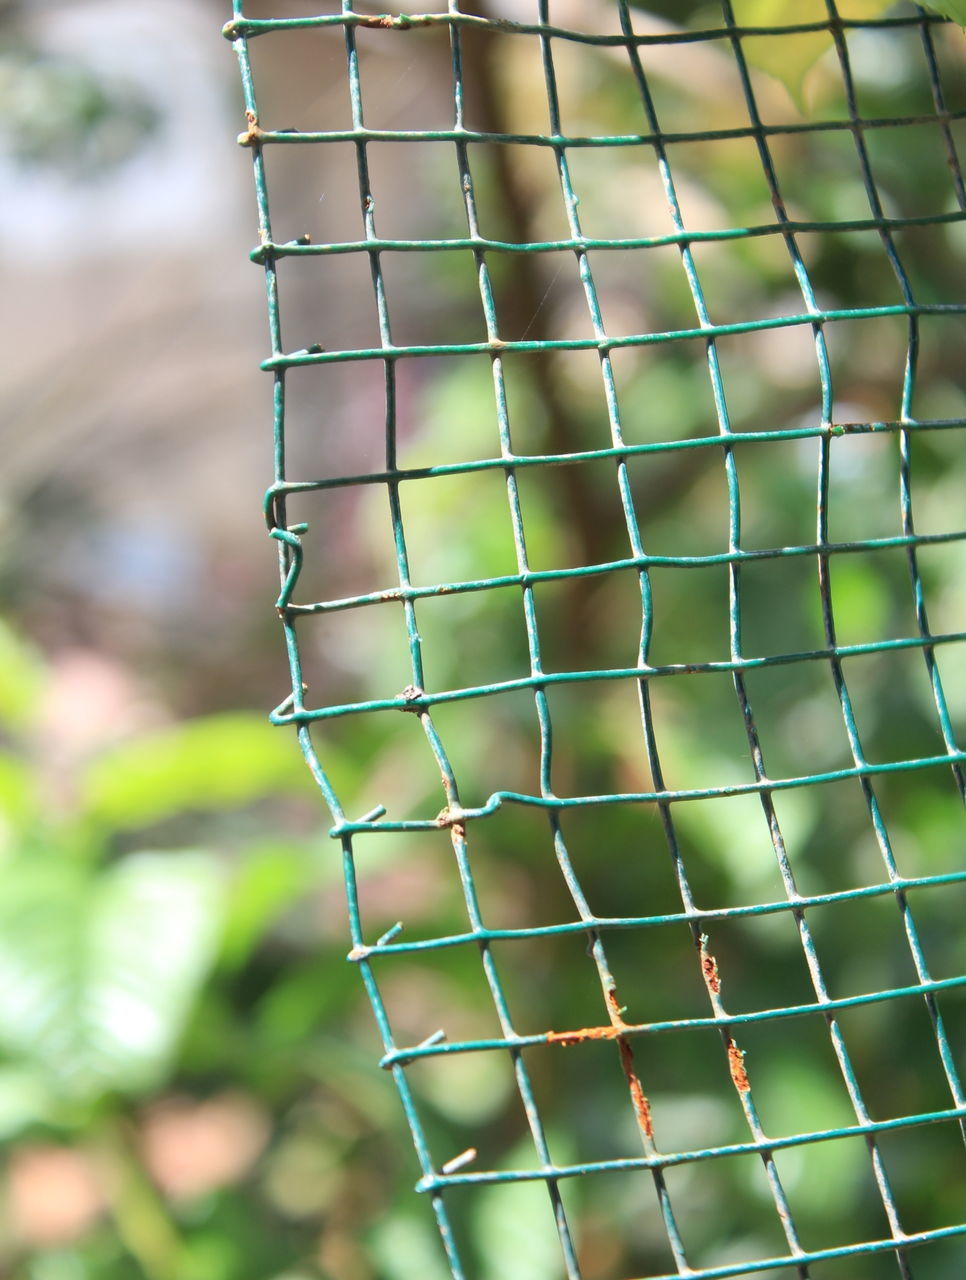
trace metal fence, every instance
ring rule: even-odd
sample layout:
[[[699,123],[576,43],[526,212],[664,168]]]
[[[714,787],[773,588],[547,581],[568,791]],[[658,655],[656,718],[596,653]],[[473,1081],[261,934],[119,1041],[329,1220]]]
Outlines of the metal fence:
[[[945,236],[966,220],[966,194],[955,141],[966,111],[944,97],[943,52],[960,33],[912,5],[873,18],[828,1],[819,20],[754,24],[755,7],[728,0],[679,27],[617,0],[555,15],[552,0],[505,7],[450,4],[437,14],[369,13],[346,2],[316,16],[250,17],[238,0],[227,30],[240,61],[254,167],[271,336],[276,470],[264,509],[280,554],[282,620],[293,686],[272,721],[293,726],[329,809],[344,864],[353,962],[363,979],[419,1158],[419,1189],[432,1205],[454,1278],[477,1274],[459,1217],[466,1197],[487,1187],[543,1184],[565,1276],[606,1273],[586,1259],[570,1185],[635,1177],[635,1201],[613,1229],[631,1238],[639,1214],[659,1222],[664,1242],[617,1249],[611,1274],[713,1278],[751,1275],[954,1276],[965,1259],[961,1130],[966,1111],[955,1038],[964,970],[930,964],[936,904],[966,882],[960,844],[914,866],[897,851],[890,789],[909,783],[919,812],[963,797],[966,754],[956,740],[953,656],[964,632],[930,629],[931,577],[921,558],[964,538],[961,522],[914,524],[913,474],[920,447],[951,450],[966,421],[927,391],[938,379],[955,385],[964,310]],[[487,1162],[485,1135],[462,1151],[436,1150],[413,1070],[491,1054],[506,1061],[529,1135],[529,1158]],[[357,892],[357,861],[400,834],[413,834],[413,852],[448,840],[465,916],[462,926],[372,933]],[[400,386],[415,361],[487,370],[483,414],[492,424],[492,448],[410,464],[400,443]],[[271,156],[284,147],[311,156],[340,145],[355,152],[358,235],[328,242],[274,239],[269,209]],[[325,738],[347,720],[390,725],[412,755],[426,752],[441,781],[402,810],[349,815],[327,773]],[[249,46],[295,32],[340,38],[345,59],[319,73],[343,82],[351,119],[286,129],[260,114]],[[453,118],[447,128],[387,128],[368,125],[359,40],[397,46],[424,36],[448,40]],[[398,963],[441,962],[451,955],[476,957],[496,1020],[489,1034],[452,1035],[444,1026],[418,1042],[398,1042],[380,985]],[[279,280],[348,256],[368,264],[378,341],[284,349]],[[432,148],[447,147],[462,230],[386,237],[370,171],[373,148]],[[781,893],[723,905],[704,891],[681,810],[737,797],[759,807],[729,840],[767,843]],[[638,1152],[557,1154],[544,1114],[554,1106],[554,1073],[586,1049],[589,1074],[633,1117]],[[321,705],[308,700],[304,654],[316,627],[348,611],[397,639],[410,664],[398,688],[373,669],[349,699],[329,676]],[[348,594],[330,591],[346,544],[291,519],[292,506],[346,491],[388,504],[385,542],[397,575]],[[535,946],[575,940],[585,947],[599,987],[599,1013],[552,1029],[522,1029],[510,987],[524,985]],[[751,146],[772,211],[763,221],[691,224],[678,156],[731,145]],[[728,684],[745,756],[728,775],[679,778],[662,747],[661,689],[688,690],[677,712],[713,729],[704,691]],[[471,269],[485,333],[464,336],[441,302],[414,342],[398,340],[387,270],[406,254],[428,276],[441,256]],[[647,175],[670,220],[657,234],[599,234],[583,220],[580,166],[590,153]],[[325,440],[326,382],[340,365],[381,377],[385,456],[365,473],[344,474],[338,442]],[[838,334],[878,323],[902,334],[895,407],[878,421],[843,417]],[[846,444],[878,440],[889,453],[897,528],[872,536],[835,532],[836,465]],[[478,835],[540,864],[564,888],[551,919],[492,920],[479,893]],[[891,717],[887,751],[870,750],[851,672],[895,659],[928,683],[931,745]],[[739,1109],[745,1134],[727,1141],[677,1142],[651,1080],[679,1070],[685,1084],[694,1058]],[[791,330],[811,347],[812,409],[766,403],[737,420],[731,402],[768,346],[725,348]],[[756,1069],[770,1039],[815,1067],[846,1100],[847,1118],[802,1124],[789,1075],[787,1119],[756,1106]],[[662,496],[640,488],[652,467],[658,476],[716,472],[725,490],[720,547],[693,551],[687,534],[702,499],[693,493],[674,506],[680,545],[649,546],[648,523]],[[672,252],[691,319],[608,326],[609,254],[647,273]],[[836,109],[765,111],[758,51],[824,40],[824,76],[837,82]],[[825,758],[793,715],[782,718],[777,768],[753,686],[763,673],[791,686],[801,679],[833,698],[844,759]],[[889,553],[905,560],[904,623],[870,617],[866,638],[841,637],[839,573]],[[807,891],[808,871],[789,847],[786,793],[811,793],[829,868],[855,861],[836,834],[836,807],[859,805],[865,830],[861,870]],[[882,1037],[917,1035],[912,1073],[927,1059],[946,1096],[913,1105],[865,1070],[861,1031],[847,1026],[853,1013],[876,1008]],[[769,918],[788,923],[782,953],[804,967],[784,999],[740,998],[741,943],[717,944],[729,927]],[[704,252],[761,247],[784,282],[776,304],[729,315],[707,288]],[[707,425],[675,427],[654,399],[628,396],[619,361],[627,351],[653,369],[670,360],[701,368]],[[797,1213],[793,1157],[804,1149],[837,1152],[862,1149],[834,1231]],[[629,104],[625,133],[571,130],[557,65],[563,59],[603,66]],[[759,1232],[729,1254],[728,1208],[677,1189],[678,1169],[744,1168],[757,1164]],[[811,538],[771,541],[746,535],[741,500],[781,510],[787,448],[812,469]],[[530,133],[480,97],[480,78],[524,48],[533,54],[546,125]],[[852,66],[857,38],[888,62],[890,42],[916,40],[918,107],[887,100],[865,103]],[[648,900],[600,913],[585,886],[590,848],[594,877],[631,860],[663,861],[678,902]],[[445,519],[427,494],[452,479],[490,493],[482,521],[509,522],[514,564],[494,572],[454,508]],[[286,462],[286,390],[293,371],[310,371],[319,409],[321,473],[293,476]],[[709,581],[701,571],[720,575],[721,650],[693,651],[677,638],[706,626],[703,605],[667,627],[658,582]],[[651,70],[657,55],[680,54],[685,86],[709,50],[730,68],[731,99],[695,99],[680,113]],[[888,1144],[926,1131],[943,1136],[945,1190],[931,1217],[905,1211],[902,1187],[926,1179],[914,1152]],[[928,191],[910,173],[908,207],[884,188],[878,165],[894,134],[939,149]],[[853,295],[816,273],[812,246],[864,236],[895,295],[860,266]],[[588,736],[634,735],[641,774],[601,767],[561,778],[558,743],[577,732],[567,756],[595,755]],[[539,339],[527,332],[555,281],[544,264],[567,261],[584,317]],[[562,225],[547,235],[514,166],[539,152],[552,163]],[[826,951],[815,936],[848,905],[893,904],[889,941],[842,933]],[[568,415],[567,359],[595,360],[600,397],[591,432]],[[461,758],[458,713],[492,724],[485,795]],[[704,1011],[661,997],[661,948],[699,981]],[[830,981],[822,960],[852,947],[872,956],[863,990]],[[585,551],[551,563],[531,554],[530,484],[548,505],[538,538]],[[791,641],[776,621],[792,609],[790,594],[808,577],[815,633]],[[810,200],[809,185],[842,189],[835,167],[845,155],[865,210]],[[746,640],[746,582],[762,568],[771,575],[754,609],[777,627]],[[434,576],[412,561],[410,528],[428,513],[437,551]],[[504,655],[498,678],[461,677],[463,645]],[[485,609],[427,629],[430,610],[470,596]],[[633,608],[612,615],[601,591],[616,582],[633,593]],[[488,209],[511,205],[505,238],[487,234]],[[620,630],[629,655],[618,663],[598,633]],[[600,552],[596,524],[624,538],[624,550]],[[718,1243],[701,1244],[697,1219],[721,1220]],[[310,564],[323,584],[321,599],[302,598]],[[533,785],[520,787],[515,759],[529,752]],[[556,417],[539,442],[527,414]],[[637,715],[609,724],[618,698]],[[515,398],[518,377],[542,410]],[[788,156],[804,155],[805,175],[787,171]],[[558,592],[549,625],[542,610],[546,592]],[[948,364],[924,351],[937,334]],[[560,1106],[579,1111],[582,1084]],[[584,824],[575,855],[571,822]]]

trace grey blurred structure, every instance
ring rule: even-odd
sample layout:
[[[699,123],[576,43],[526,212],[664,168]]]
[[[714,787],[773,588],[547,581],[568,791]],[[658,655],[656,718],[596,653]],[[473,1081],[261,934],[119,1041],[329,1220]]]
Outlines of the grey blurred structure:
[[[0,551],[5,595],[47,644],[102,647],[140,663],[170,659],[202,634],[231,659],[252,623],[252,578],[263,571],[264,593],[271,590],[271,557],[263,552],[257,509],[269,451],[264,429],[269,390],[257,368],[261,349],[256,275],[246,271],[245,254],[254,237],[249,174],[233,146],[239,113],[233,67],[220,33],[223,5],[173,0],[31,0],[3,11],[0,99],[9,127],[0,148],[5,215],[0,230],[5,360],[0,377],[0,425],[4,462],[0,507]]]

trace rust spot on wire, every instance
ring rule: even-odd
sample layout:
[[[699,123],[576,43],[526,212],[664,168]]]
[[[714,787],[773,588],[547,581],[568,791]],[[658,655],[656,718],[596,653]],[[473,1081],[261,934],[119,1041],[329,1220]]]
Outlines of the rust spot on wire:
[[[707,950],[708,937],[702,933],[699,944],[699,951],[703,978],[710,994],[716,996],[720,994],[721,986],[720,977],[715,956]]]
[[[622,1038],[622,1028],[611,1025],[592,1026],[570,1031],[549,1031],[546,1038],[548,1043],[552,1043],[570,1046],[591,1041],[618,1040]]]
[[[728,1054],[729,1068],[733,1082],[739,1093],[747,1093],[750,1089],[750,1084],[744,1063],[744,1051],[738,1048],[734,1041],[729,1038],[728,1043]]]
[[[398,709],[405,711],[411,711],[418,714],[422,712],[422,708],[418,703],[418,699],[422,698],[424,691],[420,688],[411,684],[405,687],[398,696],[403,699],[405,704]]]
[[[356,19],[356,25],[374,28],[380,28],[390,30],[406,30],[416,25],[426,25],[423,15],[408,16],[404,14],[397,15],[385,14],[376,14],[374,15],[353,15]]]
[[[434,820],[434,825],[441,829],[450,829],[454,840],[465,840],[465,825],[462,818],[462,811],[448,806],[441,810]]]
[[[615,988],[605,988],[605,997],[611,1021],[610,1025],[586,1027],[576,1030],[559,1032],[551,1031],[547,1033],[547,1042],[568,1046],[593,1041],[615,1041],[618,1046],[621,1064],[628,1086],[637,1123],[645,1139],[649,1142],[653,1139],[653,1126],[649,1102],[645,1094],[635,1067],[633,1048],[625,1033],[629,1028],[623,1017],[627,1007],[620,1005]]]
[[[251,147],[259,144],[263,136],[263,132],[260,127],[256,113],[249,109],[245,113],[248,128],[237,137],[238,145]]]
[[[611,1020],[610,1025],[591,1026],[569,1031],[551,1031],[547,1033],[547,1043],[557,1043],[565,1045],[572,1045],[589,1041],[599,1041],[620,1039],[623,1032],[627,1030],[628,1026],[623,1017],[627,1007],[620,1005],[614,988],[608,987],[604,992],[609,1016]]]
[[[613,1026],[618,1029],[623,1030],[627,1025],[623,1019],[623,1015],[626,1010],[626,1006],[620,1006],[615,988],[607,988],[605,992],[605,997]]]
[[[628,1027],[623,1018],[626,1007],[620,1005],[615,990],[608,987],[604,992],[608,1011],[611,1021],[610,1025],[591,1026],[578,1029],[558,1032],[552,1031],[547,1033],[547,1043],[557,1043],[568,1046],[590,1041],[619,1040]]]
[[[649,1102],[645,1094],[635,1068],[633,1050],[628,1040],[620,1034],[617,1039],[622,1067],[628,1084],[633,1108],[638,1125],[644,1137],[650,1142],[653,1138],[653,1125]]]
[[[632,1104],[638,1126],[646,1142],[653,1140],[653,1125],[649,1103],[636,1070],[632,1045],[624,1033],[627,1029],[627,1024],[623,1016],[627,1007],[621,1005],[615,988],[609,985],[605,990],[605,997],[612,1026],[609,1029],[616,1039],[622,1068],[628,1085]]]

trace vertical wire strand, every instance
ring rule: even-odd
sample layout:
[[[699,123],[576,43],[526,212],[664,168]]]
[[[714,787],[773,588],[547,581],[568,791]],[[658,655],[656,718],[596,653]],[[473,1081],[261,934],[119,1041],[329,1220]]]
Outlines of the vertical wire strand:
[[[425,1134],[402,1065],[395,1065],[391,1072],[410,1132],[422,1177],[432,1177],[434,1169]],[[279,533],[279,567],[281,584],[293,584],[302,560],[299,532],[287,529],[284,497],[277,494],[273,503],[275,533]],[[364,942],[359,902],[352,835],[341,837],[343,874],[350,936],[354,950]],[[318,758],[307,722],[299,725],[298,736],[303,755],[327,805],[333,821],[340,826],[346,817],[335,791]],[[273,422],[275,488],[286,480],[285,369],[277,369],[274,375]],[[287,606],[280,610],[292,681],[292,712],[304,711],[302,669],[294,616]],[[366,958],[359,965],[385,1054],[393,1053],[396,1047],[387,1011],[370,963]],[[429,1197],[453,1280],[465,1280],[465,1274],[441,1192],[434,1188]],[[262,147],[255,141],[252,146],[261,245],[273,243],[270,215],[267,178]],[[282,342],[276,257],[270,253],[264,258],[272,354],[281,354]],[[258,127],[258,110],[246,37],[242,36],[233,41],[239,61],[249,132]],[[233,15],[243,19],[243,0],[233,0]]]
[[[649,1158],[657,1154],[651,1107],[637,1069],[633,1047],[625,1037],[617,1037],[618,1050],[642,1147]],[[663,1170],[656,1166],[651,1174],[670,1250],[677,1270],[683,1274],[690,1270],[683,1240]],[[555,851],[567,888],[582,920],[592,919],[592,911],[581,886],[566,843],[559,813],[550,809],[549,814]],[[600,932],[590,929],[589,934],[590,951],[598,974],[608,1019],[619,1030],[622,1025],[623,1010]],[[633,554],[643,560],[644,551],[634,510],[626,458],[617,456],[618,489]],[[552,768],[552,741],[549,711],[545,691],[539,691],[537,706],[541,732],[541,786],[543,795],[553,797]],[[608,350],[600,348],[600,363],[612,443],[617,447],[623,444],[617,396]],[[551,134],[560,136],[560,118],[556,79],[549,36],[541,35],[540,42]],[[582,238],[564,147],[553,146],[568,225],[573,239],[579,243]],[[576,250],[578,271],[597,340],[605,338],[600,310],[586,252]],[[650,630],[650,583],[645,564],[638,575],[642,614],[642,633]],[[548,0],[539,0],[538,13],[541,24],[549,24]]]
[[[708,327],[710,321],[698,273],[689,244],[666,149],[661,139],[661,130],[638,48],[628,40],[628,55],[650,129],[657,138],[654,146],[675,231],[682,234],[681,249],[682,263],[701,326]],[[724,1032],[732,1072],[749,1124],[758,1141],[766,1140],[753,1099],[748,1071],[729,1031]],[[775,1204],[792,1254],[803,1252],[789,1204],[771,1152],[766,1150],[762,1155]],[[729,501],[729,550],[733,553],[740,549],[740,493],[736,461],[730,442],[722,444]],[[724,436],[732,435],[722,376],[714,337],[709,337],[706,344],[708,368],[719,429]],[[740,624],[740,564],[733,560],[729,565],[729,631],[732,660],[741,661]],[[716,1014],[726,1016],[720,993],[720,978],[715,959],[708,949],[709,939],[702,935],[697,938],[705,978]],[[743,719],[750,738],[758,783],[766,780],[756,741],[757,734],[740,669],[733,674]],[[675,864],[681,865],[677,838],[668,804],[660,806],[668,840],[675,853]],[[623,30],[628,38],[634,31],[625,4],[621,4]],[[691,910],[694,906],[690,889],[684,879],[685,902]],[[768,790],[763,788],[759,793],[775,817]],[[798,1266],[799,1274],[808,1274],[806,1266]]]
[[[913,422],[912,409],[919,349],[918,315],[911,282],[886,221],[861,126],[849,54],[838,16],[835,0],[826,0],[832,33],[845,90],[847,108],[867,199],[879,226],[878,234],[905,300],[909,308],[907,357],[902,389],[901,422]],[[956,1106],[963,1106],[966,1099],[945,1025],[934,995],[926,991],[923,996],[933,1030],[944,1075]],[[891,880],[900,878],[888,830],[871,779],[863,778],[862,787],[882,857]],[[920,983],[932,980],[907,894],[899,887],[895,895],[915,968]],[[947,751],[954,755],[958,753],[933,647],[927,644],[922,647]],[[912,510],[909,431],[900,432],[900,499],[903,533],[911,535],[914,531]],[[841,663],[836,659],[833,667],[854,760],[865,760]],[[926,640],[930,636],[925,610],[924,594],[914,545],[907,546],[907,556],[913,585],[919,634]],[[962,767],[955,761],[951,767],[962,799],[966,799]],[[961,1127],[966,1140],[966,1122]]]
[[[617,447],[624,443],[616,385],[594,278],[587,252],[576,250],[579,272],[596,338],[601,343],[600,364],[613,446]],[[630,487],[626,457],[618,457],[618,483],[627,530],[633,555],[643,562],[639,575],[642,605],[642,618],[639,657],[642,666],[647,664],[652,622],[650,584],[645,552]],[[748,1126],[757,1143],[765,1139],[753,1098],[747,1068],[727,1024],[721,1030],[725,1060]],[[767,1181],[786,1242],[793,1256],[802,1252],[790,1207],[772,1153],[766,1149],[761,1153]],[[720,982],[699,925],[692,920],[690,928],[696,959],[715,1016],[727,1017],[721,994]],[[696,906],[685,869],[669,805],[663,801],[658,806],[664,833],[670,850],[685,911],[692,913]],[[663,791],[662,769],[652,717],[647,681],[638,682],[645,745],[655,786]],[[555,147],[559,177],[571,235],[578,243],[583,237],[565,147]],[[553,134],[561,135],[559,102],[550,36],[543,35],[541,39]],[[628,35],[629,16],[622,4],[620,12],[623,32]],[[549,18],[546,0],[541,0],[540,17],[545,23]],[[680,1266],[684,1258],[679,1234],[675,1256]],[[807,1277],[808,1269],[803,1263],[796,1268],[799,1277]],[[655,118],[649,123],[656,136],[661,134]],[[628,49],[636,58],[636,47],[629,40]],[[590,908],[578,901],[582,913]],[[562,847],[562,833],[555,833]],[[738,502],[735,488],[733,510]]]
[[[448,827],[469,922],[474,933],[483,934],[484,926],[470,861],[465,825],[459,820],[461,804],[455,772],[428,708],[419,706],[417,714],[441,776],[445,796]],[[408,556],[399,495],[399,480],[389,479],[388,487],[400,586],[403,590],[412,666],[413,687],[419,694],[424,688],[422,655],[414,602],[407,593],[410,583]],[[541,1163],[549,1168],[552,1162],[527,1067],[518,1048],[509,1049],[515,1082]],[[516,1036],[507,1000],[490,945],[483,935],[477,941],[485,978],[504,1037],[511,1041]],[[360,132],[365,129],[355,27],[347,22],[345,26],[353,125]],[[386,470],[391,474],[397,467],[396,438],[395,358],[386,356]],[[365,138],[356,141],[359,186],[367,241],[376,241],[374,202],[371,192]],[[379,319],[380,339],[384,348],[391,350],[393,344],[379,249],[369,249],[371,272]],[[552,1185],[550,1192],[561,1245],[569,1266],[577,1267],[558,1189]],[[354,16],[352,0],[343,0],[343,14]],[[580,1273],[571,1269],[572,1277]]]
[[[652,1110],[636,1064],[633,1046],[625,1036],[617,1035],[616,1042],[641,1143],[646,1155],[657,1155]],[[555,854],[568,891],[581,919],[592,922],[593,913],[577,874],[566,841],[559,811],[550,807],[547,811]],[[617,1030],[622,1029],[624,1012],[601,933],[591,925],[588,929],[589,952],[594,962],[604,999],[606,1016]],[[683,1273],[689,1271],[684,1245],[663,1170],[656,1166],[651,1172],[671,1252],[678,1270]],[[555,796],[552,777],[552,724],[546,689],[539,687],[535,690],[541,748],[540,772],[542,797],[551,801]],[[630,492],[626,482],[626,462],[622,459],[618,465],[622,473],[620,482],[623,497],[630,500]],[[533,671],[541,674],[539,649],[535,643],[532,651]]]
[[[505,473],[518,568],[522,578],[530,574],[523,521],[515,470],[510,463],[513,452],[502,356],[494,354],[492,364],[500,439],[501,456],[508,460]],[[552,719],[545,689],[538,682],[534,690],[541,748],[541,795],[552,800]],[[619,1046],[621,1061],[630,1090],[636,1118],[648,1154],[653,1154],[648,1103],[632,1065],[633,1053],[625,1039]],[[560,828],[558,815],[551,809],[548,813],[554,846],[569,889],[583,919],[590,918],[592,914],[574,873]],[[523,584],[523,600],[531,674],[538,678],[543,672],[533,587],[528,581]],[[499,344],[500,338],[494,295],[484,250],[476,250],[475,255],[489,342]],[[588,932],[590,951],[597,967],[608,1012],[613,1018],[617,1004],[613,980],[600,935],[591,928]],[[472,238],[480,235],[474,187],[465,143],[458,143],[461,181],[469,229]],[[462,128],[462,80],[459,57],[459,31],[453,26],[454,62],[457,93],[457,129]],[[663,1178],[659,1178],[658,1199],[664,1204]],[[673,1244],[681,1248],[676,1232]]]
[[[804,301],[809,310],[818,310],[813,287],[794,233],[788,226],[788,218],[769,144],[762,127],[762,122],[740,39],[737,33],[731,0],[722,0],[725,19],[731,33],[731,43],[762,166],[777,219],[785,228],[782,233]],[[762,801],[783,880],[791,901],[799,895],[781,830],[770,794],[762,791]],[[824,1002],[829,997],[809,927],[803,911],[796,910],[795,915],[806,960],[818,998]],[[814,330],[823,394],[823,422],[830,424],[832,411],[831,368],[822,327],[816,323]],[[826,1015],[835,1050],[850,1094],[857,1098],[858,1086],[851,1060],[836,1019]],[[765,777],[764,762],[748,706],[746,720],[756,762],[756,772]],[[901,1232],[897,1215],[894,1220],[888,1206],[895,1204],[890,1181],[881,1179],[878,1167],[876,1177],[887,1200],[887,1209],[895,1233]],[[826,436],[821,445],[824,474],[828,475],[828,441]],[[823,591],[823,614],[831,621],[831,599]],[[880,1166],[881,1158],[870,1142],[874,1162]],[[745,700],[743,682],[736,673],[736,684]],[[900,1269],[908,1266],[908,1260],[900,1258]],[[827,632],[830,645],[834,647],[834,635]]]
[[[847,109],[867,200],[878,227],[878,236],[897,281],[904,302],[910,309],[907,321],[907,352],[901,398],[900,421],[904,424],[914,422],[913,405],[920,346],[919,315],[910,277],[900,256],[894,235],[888,224],[873,173],[858,110],[849,52],[834,3],[827,3],[831,31],[844,86]],[[966,801],[966,776],[956,758],[958,750],[933,646],[927,643],[922,649],[944,744],[952,759],[952,774],[962,800]],[[911,481],[911,438],[907,429],[899,433],[900,459],[900,507],[903,535],[914,536]],[[925,641],[931,639],[916,547],[910,543],[906,551],[919,634]],[[947,123],[944,136],[948,157],[956,154]],[[939,82],[930,76],[934,101]]]
[[[497,351],[490,359],[501,454],[506,459],[505,480],[518,567],[522,575],[529,571],[521,510],[515,470],[508,460],[513,456],[503,359]],[[558,1183],[548,1172],[546,1183],[568,1277],[581,1277],[581,1271]],[[467,144],[460,140],[455,143],[458,173],[466,222],[471,237],[480,238],[476,197]],[[500,337],[493,290],[485,251],[475,248],[474,257],[480,299],[485,321],[488,342],[499,345]],[[452,22],[450,30],[454,100],[454,128],[458,133],[465,128],[461,32],[458,24]],[[539,644],[532,585],[523,586],[523,603],[532,672],[540,672]],[[532,1092],[528,1085],[529,1110],[532,1114],[532,1132],[541,1163],[549,1169],[552,1163],[544,1129]],[[510,1049],[511,1058],[522,1066],[519,1049]],[[458,13],[457,0],[449,0],[449,13]]]
[[[783,237],[804,302],[811,313],[819,312],[813,286],[793,232],[787,227],[788,219],[740,40],[736,34],[731,0],[721,0],[726,22],[731,31],[731,44],[737,64],[763,170],[779,223],[784,225]],[[837,650],[829,578],[829,554],[822,552],[818,558],[823,620],[839,702],[848,698]],[[869,1134],[867,1141],[873,1163],[874,1175],[893,1236],[900,1239],[903,1233],[893,1189],[878,1145]],[[846,1086],[860,1119],[868,1113],[838,1019],[826,1019]],[[821,385],[823,426],[831,427],[834,395],[830,360],[823,327],[816,321],[813,328]],[[820,438],[818,525],[818,544],[827,542],[828,484],[831,458],[829,434]],[[799,932],[813,984],[820,1002],[829,998],[811,932],[803,913],[798,914]],[[787,892],[798,894],[782,834],[769,796],[766,815]],[[902,1277],[911,1275],[907,1253],[897,1247],[896,1258]],[[765,770],[756,733],[753,742],[757,769]],[[847,733],[851,744],[851,705],[843,702]],[[891,869],[889,879],[894,880],[898,873]]]
[[[413,689],[422,691],[424,683],[421,643],[413,600],[407,593],[410,583],[409,562],[397,480],[390,479],[387,484],[399,583],[403,593],[403,604],[410,655]],[[384,361],[385,391],[385,461],[387,473],[395,472],[397,463],[396,438],[396,369],[394,357],[387,355]],[[353,127],[361,132],[364,128],[363,104],[355,26],[346,21],[344,32]],[[374,202],[371,189],[366,141],[361,138],[355,143],[360,201],[367,242],[376,241]],[[383,273],[378,248],[369,251],[371,277],[378,317],[380,341],[384,349],[391,349],[393,344]],[[459,802],[453,773],[427,710],[423,709],[418,714],[424,732],[440,770],[448,805],[457,806]],[[461,1278],[463,1271],[441,1189],[437,1187],[431,1194],[440,1234],[451,1266]],[[454,831],[454,846],[461,882],[465,883],[467,872],[464,847],[456,840]],[[371,998],[378,995],[370,964],[362,962],[362,974]],[[424,1177],[433,1172],[427,1151],[420,1151]],[[404,1107],[414,1108],[406,1081],[401,1091]],[[350,900],[359,916],[353,879],[348,879]],[[353,17],[352,0],[343,0],[342,13]],[[360,945],[363,939],[354,937],[354,945]]]
[[[942,139],[956,199],[960,210],[966,211],[966,185],[951,125],[937,58],[931,23],[923,20],[920,24],[920,34],[929,80],[930,90]],[[916,6],[922,18],[926,17],[921,6]]]

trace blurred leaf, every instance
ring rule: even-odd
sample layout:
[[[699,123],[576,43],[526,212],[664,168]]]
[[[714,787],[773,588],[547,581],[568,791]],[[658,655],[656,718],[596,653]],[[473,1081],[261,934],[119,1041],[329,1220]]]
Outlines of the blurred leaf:
[[[828,31],[816,31],[790,34],[747,37],[741,42],[749,62],[782,82],[800,109],[804,109],[803,90],[806,77],[819,58],[832,47]],[[828,10],[824,0],[800,0],[793,8],[784,0],[745,0],[740,12],[742,25],[777,27],[828,21]],[[849,0],[844,16],[853,19],[873,19],[892,6],[895,0]]]
[[[505,1069],[506,1064],[495,1054],[454,1055],[454,1059],[428,1058],[423,1065],[424,1069],[420,1077],[421,1087],[431,1105],[449,1120],[466,1125],[485,1125],[492,1122],[500,1110],[505,1107],[512,1085],[512,1078]]]
[[[409,1214],[396,1212],[391,1214],[377,1225],[370,1238],[370,1246],[374,1260],[378,1263],[386,1280],[447,1280],[451,1273],[446,1263],[437,1232],[429,1214],[417,1219]]]
[[[65,1098],[88,1104],[107,1091],[133,1092],[158,1081],[169,1061],[197,991],[213,960],[220,917],[219,879],[213,859],[201,853],[170,855],[143,852],[96,873],[76,862],[23,860],[7,869],[0,911],[0,1041],[10,1052],[34,1064]]]
[[[103,69],[63,58],[48,57],[28,48],[4,50],[0,60],[0,108],[13,124],[10,137],[3,141],[2,148],[24,165],[43,165],[83,180],[120,165],[131,158],[158,127],[158,112],[136,80],[106,76]]]
[[[44,667],[39,655],[4,623],[0,622],[0,723],[10,728],[20,729],[29,723],[44,682]]]
[[[245,857],[230,887],[226,904],[226,917],[222,945],[222,960],[231,967],[241,964],[269,925],[278,918],[289,905],[302,896],[316,878],[317,868],[307,849],[288,845],[272,845],[256,848]]]
[[[237,1245],[225,1233],[209,1231],[196,1236],[187,1243],[180,1260],[181,1275],[179,1280],[228,1280],[237,1273]]]
[[[836,563],[834,569],[835,610],[839,634],[860,641],[882,633],[888,621],[890,607],[894,601],[894,594],[888,582],[870,566],[842,556]]]
[[[6,1141],[33,1125],[45,1121],[51,1113],[51,1099],[37,1073],[27,1068],[12,1065],[0,1068],[0,1141]]]
[[[252,1014],[252,1025],[260,1043],[269,1048],[277,1057],[282,1049],[303,1050],[316,1028],[343,1014],[344,1006],[353,1004],[355,997],[355,985],[347,981],[343,953],[334,958],[330,953],[315,957],[297,968],[290,966],[262,998]]]
[[[942,0],[942,2],[923,3],[925,7],[947,18],[954,20],[962,25],[966,25],[966,0]]]
[[[400,1118],[395,1091],[371,1050],[371,1046],[350,1043],[343,1037],[328,1035],[323,1039],[317,1039],[304,1059],[306,1066],[314,1072],[326,1089],[343,1097],[359,1114],[364,1115],[368,1124],[386,1129],[397,1125]]]
[[[236,807],[275,791],[307,792],[312,785],[292,736],[277,732],[262,716],[245,711],[203,717],[126,743],[98,758],[81,784],[87,807],[103,823],[116,828],[137,828],[192,809],[213,810]]]
[[[481,1274],[488,1280],[551,1280],[562,1275],[563,1267],[560,1244],[546,1187],[541,1181],[488,1185],[480,1189],[472,1220],[473,1237],[481,1260]],[[535,1158],[531,1143],[523,1142],[508,1155],[505,1163],[508,1168],[532,1167]]]
[[[30,1260],[29,1269],[25,1274],[29,1280],[92,1280],[93,1270],[87,1259],[81,1257],[74,1249],[67,1251],[46,1251],[35,1254]]]
[[[0,848],[2,848],[3,828],[6,820],[15,825],[21,824],[36,808],[36,781],[34,771],[12,756],[0,753]]]

